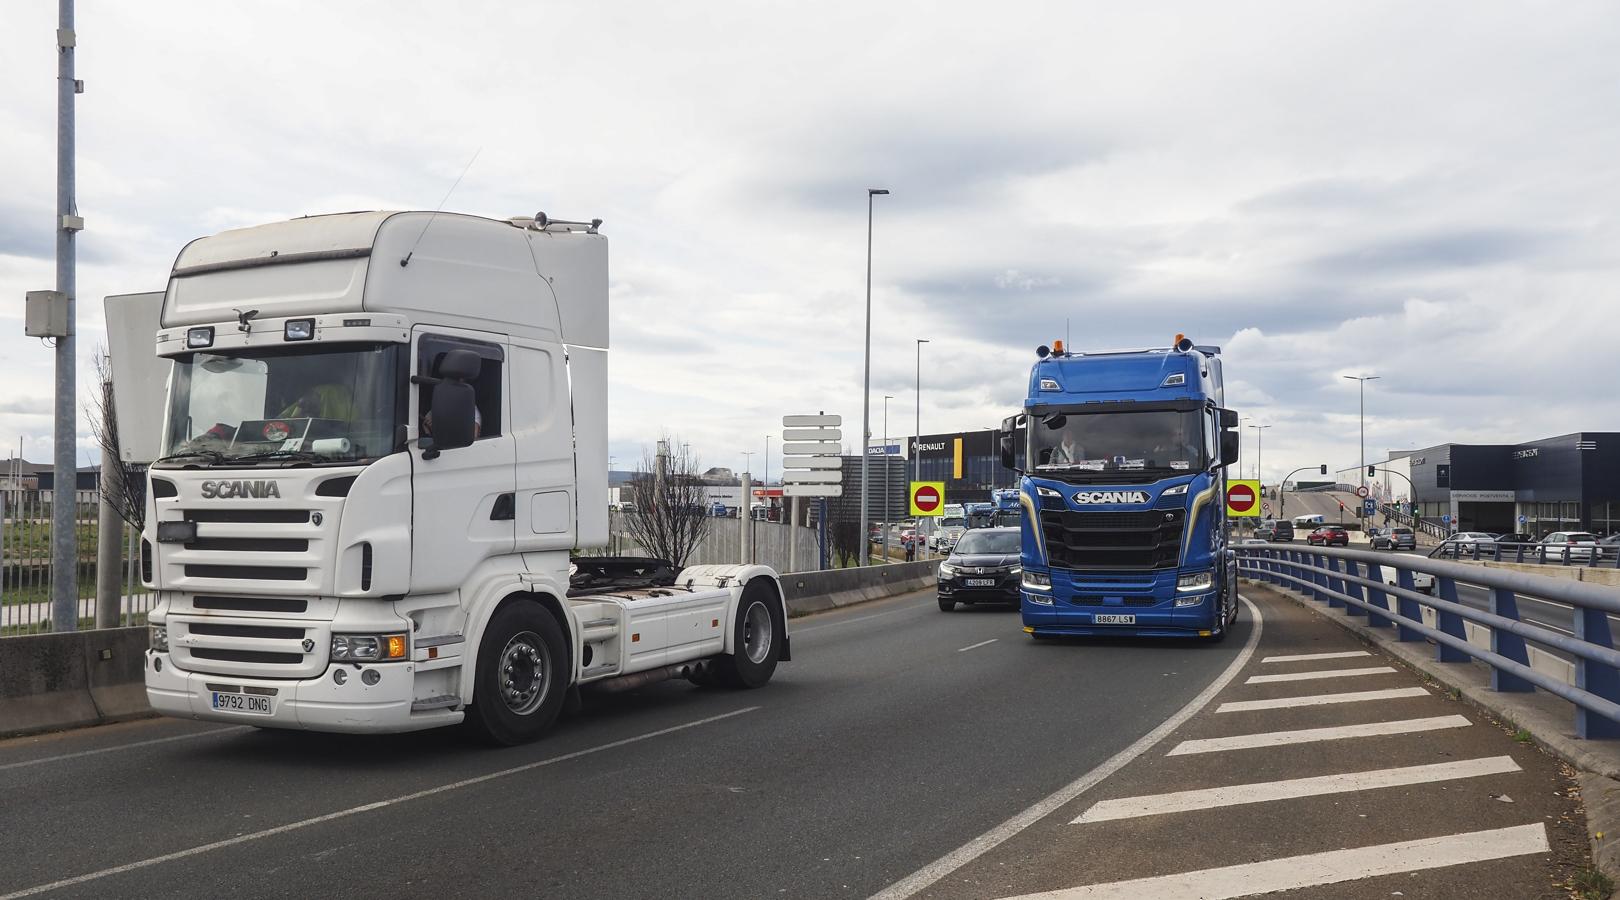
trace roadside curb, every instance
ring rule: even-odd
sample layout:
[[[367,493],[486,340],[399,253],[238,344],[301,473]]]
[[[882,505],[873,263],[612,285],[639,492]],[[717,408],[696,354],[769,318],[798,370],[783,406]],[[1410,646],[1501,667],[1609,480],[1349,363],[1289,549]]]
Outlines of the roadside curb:
[[[1503,693],[1490,690],[1489,667],[1474,663],[1441,663],[1433,659],[1433,645],[1427,642],[1396,642],[1393,628],[1373,629],[1361,618],[1355,618],[1293,592],[1251,579],[1243,579],[1247,591],[1259,591],[1306,607],[1345,628],[1360,639],[1435,682],[1453,690],[1461,700],[1500,721],[1528,731],[1535,743],[1575,768],[1587,816],[1587,828],[1594,864],[1604,873],[1620,881],[1620,741],[1593,741],[1576,738],[1573,729],[1573,706],[1547,693]]]

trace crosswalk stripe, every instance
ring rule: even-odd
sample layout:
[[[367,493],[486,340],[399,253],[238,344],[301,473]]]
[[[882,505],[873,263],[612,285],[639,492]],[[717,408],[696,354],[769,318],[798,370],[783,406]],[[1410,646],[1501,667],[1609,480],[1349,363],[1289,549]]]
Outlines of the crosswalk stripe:
[[[1515,772],[1521,769],[1509,755],[1432,764],[1183,791],[1102,801],[1093,805],[1070,824],[1082,824],[1280,800],[1302,798]]]
[[[1226,702],[1217,707],[1216,712],[1220,713],[1287,708],[1413,697],[1428,696],[1428,692],[1422,687],[1408,687],[1391,689],[1279,698],[1263,700]]]
[[[1364,657],[1372,655],[1367,651],[1357,650],[1355,651],[1331,652],[1273,656],[1266,657],[1261,660],[1262,663],[1273,663],[1296,662]]]
[[[1340,726],[1239,735],[1183,741],[1170,751],[1167,756],[1187,755],[1325,741],[1361,737],[1396,735],[1470,726],[1470,720],[1460,715],[1444,716]]]
[[[1388,673],[1396,671],[1393,667],[1385,666],[1328,670],[1250,676],[1244,684],[1257,684],[1326,679]]]
[[[1169,875],[1076,887],[1014,897],[1005,900],[1208,900],[1226,900],[1274,892],[1548,852],[1550,848],[1544,825],[1540,823],[1305,855]]]

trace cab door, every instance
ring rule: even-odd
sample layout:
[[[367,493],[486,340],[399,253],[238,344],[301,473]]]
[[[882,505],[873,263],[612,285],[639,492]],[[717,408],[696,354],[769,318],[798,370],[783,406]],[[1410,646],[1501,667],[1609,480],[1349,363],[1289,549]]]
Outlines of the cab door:
[[[478,436],[470,446],[439,451],[423,449],[424,440],[412,442],[412,591],[423,593],[450,591],[463,587],[483,560],[513,552],[515,531],[515,450],[508,423],[510,386],[508,341],[503,335],[445,327],[421,325],[413,328],[413,374],[433,377],[435,364],[451,349],[468,349],[480,355],[480,375],[473,383],[479,419]],[[418,384],[411,392],[410,412],[418,437],[431,437],[431,386]]]

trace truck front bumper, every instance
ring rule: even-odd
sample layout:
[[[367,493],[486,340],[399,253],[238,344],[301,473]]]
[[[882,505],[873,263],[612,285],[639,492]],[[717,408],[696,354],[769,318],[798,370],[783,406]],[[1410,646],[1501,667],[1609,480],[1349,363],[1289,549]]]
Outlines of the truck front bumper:
[[[1197,605],[1177,607],[1173,598],[1147,605],[1143,604],[1117,605],[1075,605],[1068,601],[1025,590],[1021,608],[1023,625],[1030,633],[1040,635],[1104,635],[1150,637],[1191,637],[1208,636],[1216,626],[1219,606],[1217,593],[1212,591],[1193,595],[1202,599]],[[1108,617],[1131,616],[1127,624]]]
[[[414,663],[406,662],[375,664],[331,664],[322,675],[304,680],[252,678],[180,671],[173,665],[168,653],[148,650],[145,662],[145,681],[149,702],[155,711],[170,716],[272,728],[355,733],[405,732],[453,724],[463,719],[463,712],[442,707],[412,714]],[[215,693],[268,697],[271,703],[269,714],[215,708]],[[365,683],[368,670],[378,673],[374,684]],[[334,672],[340,669],[345,673],[344,682],[339,685]]]

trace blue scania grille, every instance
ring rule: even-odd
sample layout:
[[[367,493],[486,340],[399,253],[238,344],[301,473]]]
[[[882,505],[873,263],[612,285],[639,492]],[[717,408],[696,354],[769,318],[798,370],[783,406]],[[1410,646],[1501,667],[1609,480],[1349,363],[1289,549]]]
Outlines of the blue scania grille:
[[[1042,509],[1040,522],[1050,564],[1055,567],[1084,571],[1125,571],[1169,568],[1177,566],[1185,511],[1180,508],[1098,512]]]

